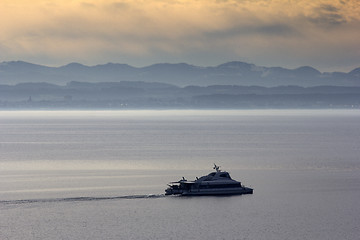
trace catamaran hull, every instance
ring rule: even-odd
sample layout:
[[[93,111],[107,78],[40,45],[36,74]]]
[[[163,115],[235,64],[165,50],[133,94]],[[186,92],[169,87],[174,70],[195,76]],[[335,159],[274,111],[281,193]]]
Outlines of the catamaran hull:
[[[249,194],[253,194],[253,189],[245,187],[244,188],[238,189],[212,189],[211,191],[202,189],[182,190],[175,190],[175,191],[170,189],[166,191],[165,195],[172,195],[191,196],[211,196],[230,195],[236,195]]]
[[[249,194],[253,194],[253,189],[249,188],[238,189],[240,190],[228,189],[230,190],[223,189],[215,191],[210,191],[202,190],[196,191],[198,190],[186,191],[184,192],[180,195],[185,196],[208,196],[227,195],[236,195]]]

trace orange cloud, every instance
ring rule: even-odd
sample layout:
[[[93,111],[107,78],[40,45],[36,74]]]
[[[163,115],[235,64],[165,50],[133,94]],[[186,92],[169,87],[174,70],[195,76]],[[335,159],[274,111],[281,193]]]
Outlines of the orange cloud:
[[[360,15],[360,1],[332,0],[311,1],[303,0],[295,1],[275,0],[271,1],[261,0],[199,0],[195,1],[183,0],[141,0],[137,1],[121,0],[71,0],[2,0],[0,4],[0,26],[2,33],[0,37],[0,50],[4,51],[2,58],[27,58],[44,56],[66,62],[72,58],[85,59],[95,62],[107,58],[111,61],[116,61],[116,56],[153,58],[155,62],[159,56],[167,56],[167,60],[174,56],[197,58],[196,51],[200,62],[204,53],[211,53],[219,58],[221,52],[224,58],[232,59],[240,57],[256,61],[255,56],[267,55],[261,59],[273,59],[276,54],[282,52],[295,55],[299,51],[304,57],[313,58],[314,54],[326,56],[326,52],[340,45],[350,45],[353,50],[349,52],[355,59],[360,53],[356,52],[353,39],[359,39]]]

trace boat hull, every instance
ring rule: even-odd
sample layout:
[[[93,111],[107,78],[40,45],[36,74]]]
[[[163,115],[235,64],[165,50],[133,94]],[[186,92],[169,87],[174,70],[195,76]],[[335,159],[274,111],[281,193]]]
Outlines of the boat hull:
[[[200,189],[201,190],[196,190],[194,189],[190,191],[185,191],[180,195],[185,196],[211,196],[230,195],[236,195],[249,194],[253,194],[253,189],[244,187],[246,188],[236,189],[222,189],[209,191]]]
[[[191,196],[216,196],[233,195],[252,194],[253,194],[253,189],[245,187],[241,187],[243,188],[236,189],[232,188],[226,189],[210,189],[212,190],[204,189],[200,189],[180,190],[176,190],[174,191],[170,190],[166,191],[165,195],[172,195]]]

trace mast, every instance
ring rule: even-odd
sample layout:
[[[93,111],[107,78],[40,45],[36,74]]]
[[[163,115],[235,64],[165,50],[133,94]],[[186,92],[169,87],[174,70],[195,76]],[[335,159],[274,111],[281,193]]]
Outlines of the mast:
[[[214,166],[213,169],[217,170],[216,171],[216,172],[220,172],[220,166],[217,166],[214,162]]]

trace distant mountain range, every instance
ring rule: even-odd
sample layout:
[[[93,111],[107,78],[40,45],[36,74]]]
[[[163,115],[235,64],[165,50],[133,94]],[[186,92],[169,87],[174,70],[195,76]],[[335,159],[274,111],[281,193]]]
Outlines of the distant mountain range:
[[[21,61],[0,62],[0,84],[7,85],[14,85],[19,83],[40,82],[62,85],[75,81],[78,82],[121,82],[125,81],[130,82],[155,82],[174,85],[180,87],[193,86],[227,85],[250,86],[258,86],[269,87],[294,85],[303,87],[322,86],[326,85],[337,86],[360,86],[360,68],[357,68],[347,73],[341,72],[328,72],[322,73],[311,67],[306,66],[293,69],[288,69],[280,67],[263,67],[252,64],[241,62],[229,62],[213,67],[202,67],[190,65],[185,63],[173,64],[166,63],[162,64],[155,64],[150,66],[138,68],[125,64],[118,64],[110,63],[102,65],[91,66],[87,66],[77,63],[71,63],[67,65],[58,67],[49,67]]]
[[[360,108],[360,67],[347,73],[340,72],[322,73],[311,67],[302,67],[295,69],[289,69],[278,67],[262,67],[242,62],[228,62],[215,67],[199,67],[183,63],[177,64],[156,64],[142,68],[138,68],[123,64],[108,63],[103,65],[87,66],[77,63],[73,63],[59,67],[49,67],[20,61],[0,63],[0,109],[130,109],[163,108],[179,109],[190,108],[199,109],[203,108],[220,109],[285,108]]]

